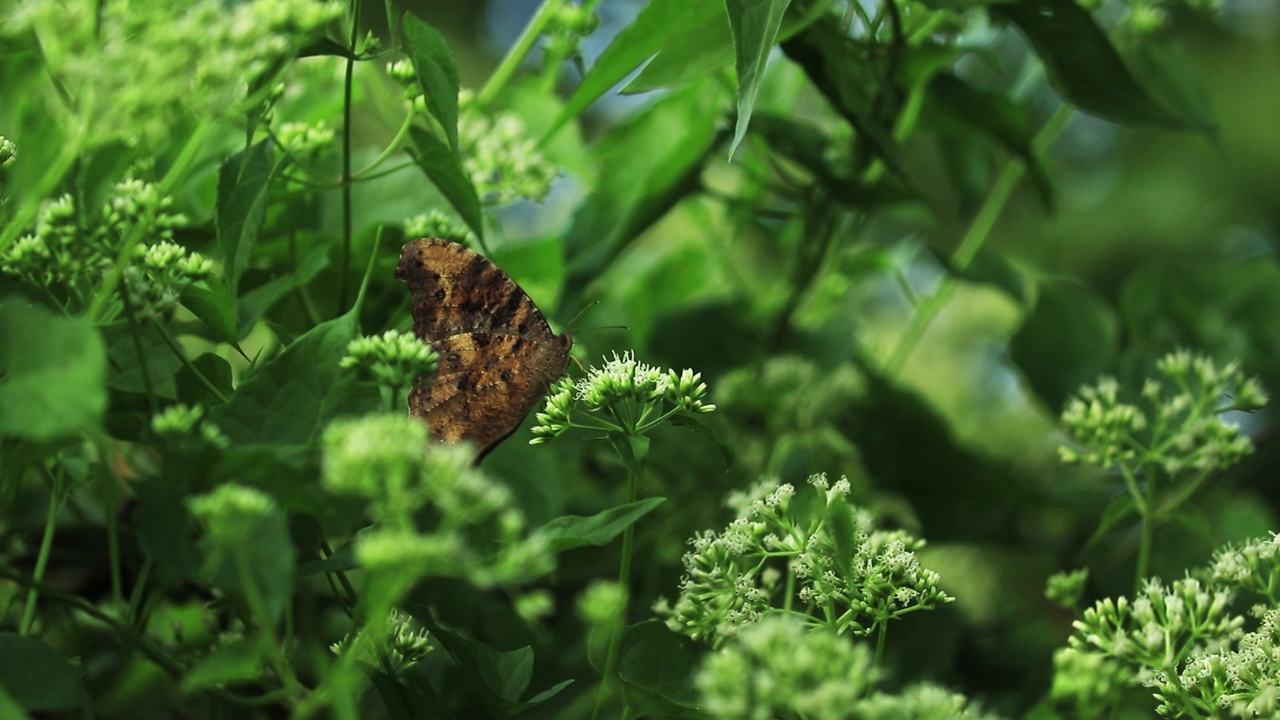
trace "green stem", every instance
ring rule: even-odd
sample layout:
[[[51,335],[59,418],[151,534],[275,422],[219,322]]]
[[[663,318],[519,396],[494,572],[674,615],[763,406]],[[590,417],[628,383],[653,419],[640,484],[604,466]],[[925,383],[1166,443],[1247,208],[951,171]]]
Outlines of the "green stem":
[[[190,362],[185,353],[161,323],[156,322],[152,324],[157,330],[162,339],[183,365],[187,369],[222,403],[228,402],[228,398],[207,379],[205,375]]]
[[[105,517],[107,528],[108,551],[112,598],[117,608],[122,607],[124,603],[122,569],[117,512],[117,496],[115,480],[104,464],[100,473],[101,477]],[[105,452],[100,455],[105,456]]]
[[[1014,159],[1005,166],[951,258],[951,265],[958,273],[966,270],[985,243],[1018,182],[1027,170],[1023,161]],[[883,368],[885,375],[895,377],[901,372],[909,356],[933,320],[946,304],[956,287],[955,276],[947,276],[933,295],[923,301]],[[1039,153],[1056,138],[1073,112],[1071,106],[1063,104],[1040,131],[1033,142],[1034,152]]]
[[[53,480],[42,538],[32,579],[37,583],[42,582],[47,566],[56,527],[56,520],[65,498],[61,479],[51,478]],[[23,636],[30,635],[34,623],[36,607],[38,603],[39,595],[37,588],[32,587],[28,592],[22,618],[19,627],[19,634]]]
[[[1154,509],[1155,495],[1155,486],[1152,473],[1148,473],[1146,486],[1144,494],[1146,501],[1146,512],[1142,512],[1141,532],[1134,586],[1135,597],[1141,587],[1142,581],[1148,574],[1156,520]]]
[[[343,97],[342,164],[342,211],[343,233],[340,257],[338,301],[337,313],[341,314],[346,308],[349,289],[349,272],[351,263],[352,229],[352,172],[351,168],[352,146],[352,111],[353,81],[356,46],[358,40],[360,3],[352,0],[351,5],[351,27],[350,46],[352,57],[347,58],[345,71]]]
[[[626,625],[627,610],[629,595],[629,580],[634,542],[634,524],[628,524],[623,533],[623,541],[618,583],[623,605],[616,622],[609,644],[605,668],[592,715],[592,720],[599,720],[614,679],[619,659],[621,635]],[[628,503],[635,503],[637,496],[639,479],[636,471],[629,467],[628,476]]]
[[[136,319],[136,313],[127,288],[122,287],[120,294],[124,307],[127,322],[137,357],[150,412],[153,416],[159,413],[159,407],[146,356],[142,343],[140,327]]]
[[[887,621],[882,621],[878,623],[876,647],[874,657],[874,662],[875,666],[879,666],[883,658],[885,643],[887,632]]]
[[[477,102],[483,107],[493,102],[514,75],[520,64],[531,50],[554,13],[559,7],[562,0],[546,0],[531,19],[521,35],[477,95]]]

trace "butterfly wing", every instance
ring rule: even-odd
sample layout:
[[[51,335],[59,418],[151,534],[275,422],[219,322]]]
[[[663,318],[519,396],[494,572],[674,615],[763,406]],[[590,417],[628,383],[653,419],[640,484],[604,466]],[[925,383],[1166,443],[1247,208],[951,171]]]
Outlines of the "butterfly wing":
[[[421,239],[405,244],[396,276],[410,285],[415,335],[432,345],[441,358],[437,373],[419,378],[409,397],[410,415],[426,420],[433,436],[448,442],[472,441],[479,449],[477,460],[517,429],[526,414],[567,366],[572,340],[567,335],[556,335],[527,294],[496,265],[464,246],[437,239]]]

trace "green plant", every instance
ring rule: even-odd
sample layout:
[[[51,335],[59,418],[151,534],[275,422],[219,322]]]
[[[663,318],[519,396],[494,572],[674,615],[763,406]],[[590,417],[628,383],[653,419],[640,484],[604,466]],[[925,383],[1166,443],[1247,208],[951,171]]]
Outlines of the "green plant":
[[[920,0],[653,0],[642,5],[544,0],[514,39],[480,37],[497,3],[442,0],[419,7],[326,1],[14,0],[0,19],[0,716],[493,718],[1146,717],[1274,714],[1275,543],[1252,540],[1277,526],[1263,384],[1280,380],[1273,320],[1280,311],[1280,266],[1270,254],[1275,137],[1264,102],[1276,94],[1266,46],[1215,22],[1216,3]],[[468,243],[521,285],[558,328],[589,305],[610,329],[574,333],[579,356],[612,358],[557,382],[540,414],[475,468],[464,449],[436,444],[404,412],[405,392],[439,360],[409,329],[406,289],[393,277],[399,244],[421,235]],[[1118,379],[1074,389],[1103,374],[1125,379],[1173,347],[1190,347],[1157,365],[1164,379],[1129,398]],[[1039,582],[1064,567],[1087,569],[1049,583],[1054,604],[1087,610],[1072,633]],[[1056,462],[1063,402],[1071,469]]]

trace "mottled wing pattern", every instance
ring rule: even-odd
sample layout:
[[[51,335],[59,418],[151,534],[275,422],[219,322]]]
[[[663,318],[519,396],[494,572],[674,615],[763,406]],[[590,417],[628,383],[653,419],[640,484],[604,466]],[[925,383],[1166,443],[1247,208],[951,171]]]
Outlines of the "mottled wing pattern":
[[[425,419],[433,436],[448,442],[473,441],[479,450],[477,461],[518,427],[530,409],[565,370],[572,342],[569,334],[555,335],[539,310],[525,292],[492,262],[462,245],[439,239],[418,239],[405,244],[395,276],[407,283],[411,293],[415,335],[431,344],[440,357],[437,374],[420,377],[409,397],[410,415]]]

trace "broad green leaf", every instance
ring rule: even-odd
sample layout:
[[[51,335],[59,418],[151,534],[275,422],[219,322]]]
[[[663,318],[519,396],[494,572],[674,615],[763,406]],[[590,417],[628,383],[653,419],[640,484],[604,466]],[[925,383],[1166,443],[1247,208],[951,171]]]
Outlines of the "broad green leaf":
[[[661,621],[652,620],[626,627],[622,639],[619,674],[628,687],[628,698],[644,699],[645,703],[640,709],[652,707],[653,711],[687,717],[683,712],[695,710],[699,703],[698,694],[692,683],[692,676],[703,655],[703,647],[686,636],[673,632]],[[638,695],[632,695],[633,688],[644,692]]]
[[[990,6],[989,10],[994,16],[1008,20],[1018,27],[1043,62],[1050,80],[1068,101],[1088,113],[1122,124],[1150,124],[1173,127],[1191,127],[1189,119],[1179,117],[1158,103],[1133,77],[1115,48],[1087,11],[1072,0],[1019,0],[1011,3]]]
[[[236,300],[218,277],[211,277],[199,285],[189,286],[182,291],[181,304],[208,326],[216,339],[234,346],[238,340]]]
[[[618,506],[591,516],[563,516],[550,521],[533,533],[547,541],[554,553],[588,545],[603,546],[611,541],[625,529],[663,502],[665,498],[649,498]]]
[[[875,58],[882,54],[881,49],[868,47],[848,36],[833,17],[824,17],[787,40],[781,46],[787,57],[800,66],[810,80],[836,111],[850,123],[857,132],[858,140],[891,171],[902,177],[906,175],[899,162],[899,151],[892,135],[892,127],[896,117],[893,105],[883,101],[882,75],[885,68],[878,67]]]
[[[457,128],[459,83],[457,69],[443,35],[412,13],[405,13],[402,26],[408,54],[412,60],[424,93],[427,109],[443,128],[450,148],[456,153],[458,147]]]
[[[201,554],[194,541],[194,523],[186,506],[187,489],[172,477],[147,479],[134,485],[136,500],[132,513],[139,545],[147,557],[176,578],[188,579],[197,577],[200,568]]]
[[[416,126],[410,128],[410,153],[414,160],[481,242],[484,237],[480,202],[471,180],[466,174],[454,150],[427,131]]]
[[[97,330],[87,321],[59,316],[19,298],[13,297],[0,302],[0,435],[43,441],[63,439],[100,430],[107,403],[106,382],[106,353],[103,341]]]
[[[212,353],[205,353],[191,361],[191,367],[184,365],[177,370],[174,379],[178,400],[189,405],[201,405],[207,408],[220,404],[231,398],[234,392],[232,367],[224,358]],[[197,371],[204,381],[197,376]]]
[[[10,720],[31,720],[31,718],[4,688],[0,686],[0,717],[6,718]]]
[[[271,139],[265,139],[226,159],[219,170],[215,214],[218,242],[223,255],[226,286],[232,298],[237,296],[239,279],[248,265],[259,236],[265,215],[271,178],[275,169],[275,151]]]
[[[628,95],[681,86],[709,75],[717,70],[731,65],[735,57],[733,33],[729,25],[725,0],[702,0],[690,4],[690,12],[671,28],[661,49],[636,77],[620,91]]]
[[[728,151],[731,157],[745,136],[763,77],[766,63],[790,0],[725,0],[730,26],[733,32],[738,82],[737,120],[733,140]]]
[[[374,389],[356,381],[352,373],[340,370],[338,364],[345,353],[347,344],[359,335],[355,313],[349,313],[316,326],[297,339],[240,385],[231,401],[210,410],[210,417],[232,441],[247,443],[306,444],[315,439],[329,420],[342,415],[360,414],[377,408],[379,399]]]
[[[566,301],[571,308],[588,282],[601,274],[630,243],[698,185],[701,169],[716,139],[717,94],[701,83],[671,93],[619,126],[595,148],[601,166],[600,183],[579,208],[564,242],[568,266]]]
[[[301,58],[317,56],[332,56],[355,60],[360,58],[347,47],[329,38],[318,38],[309,42],[299,49],[297,57]]]
[[[1171,37],[1158,35],[1151,37],[1144,37],[1130,47],[1122,48],[1122,54],[1132,69],[1136,78],[1157,99],[1195,127],[1207,131],[1215,142],[1219,139],[1218,124],[1203,78],[1193,60],[1182,46]]]
[[[1032,145],[1034,134],[1023,110],[1004,95],[975,88],[951,73],[941,73],[933,77],[928,88],[929,107],[926,113],[935,123],[945,119],[986,136],[1023,160],[1042,202],[1048,206],[1052,204],[1052,191],[1048,177]],[[953,139],[957,144],[973,145],[962,136]]]
[[[227,684],[254,680],[262,676],[267,658],[267,650],[262,644],[243,640],[216,646],[212,654],[198,662],[186,672],[182,679],[181,688],[183,693],[189,694],[205,689],[223,687]]]
[[[448,630],[435,624],[429,613],[421,607],[410,604],[405,608],[428,629],[435,640],[465,672],[465,676],[471,679],[484,696],[488,704],[496,710],[496,717],[508,718],[549,699],[570,683],[562,682],[524,701],[519,699],[525,694],[532,677],[534,658],[532,649],[528,646],[509,651],[499,651],[483,642]]]
[[[1012,340],[1010,350],[1012,359],[1025,376],[1031,388],[1053,412],[1062,408],[1067,397],[1085,383],[1091,382],[1110,367],[1118,348],[1118,324],[1112,310],[1087,287],[1073,282],[1051,280],[1040,285],[1035,305]]]
[[[12,700],[25,710],[54,712],[76,710],[85,707],[87,699],[82,684],[83,669],[40,640],[10,632],[0,633],[0,686]]]
[[[576,116],[597,100],[659,50],[674,30],[691,25],[690,19],[710,9],[719,12],[720,0],[653,0],[642,8],[632,23],[620,31],[583,77],[546,135],[552,135],[571,118]]]
[[[199,543],[205,557],[200,574],[223,591],[236,598],[255,613],[255,621],[266,626],[274,626],[280,619],[292,595],[296,564],[295,555],[284,512],[279,505],[273,503],[266,512],[253,518],[244,535],[233,542],[217,542],[211,537],[204,537]]]
[[[296,266],[274,278],[242,294],[239,299],[238,331],[240,335],[247,334],[272,307],[290,292],[306,285],[330,264],[328,248],[324,243],[313,243],[298,262]]]

